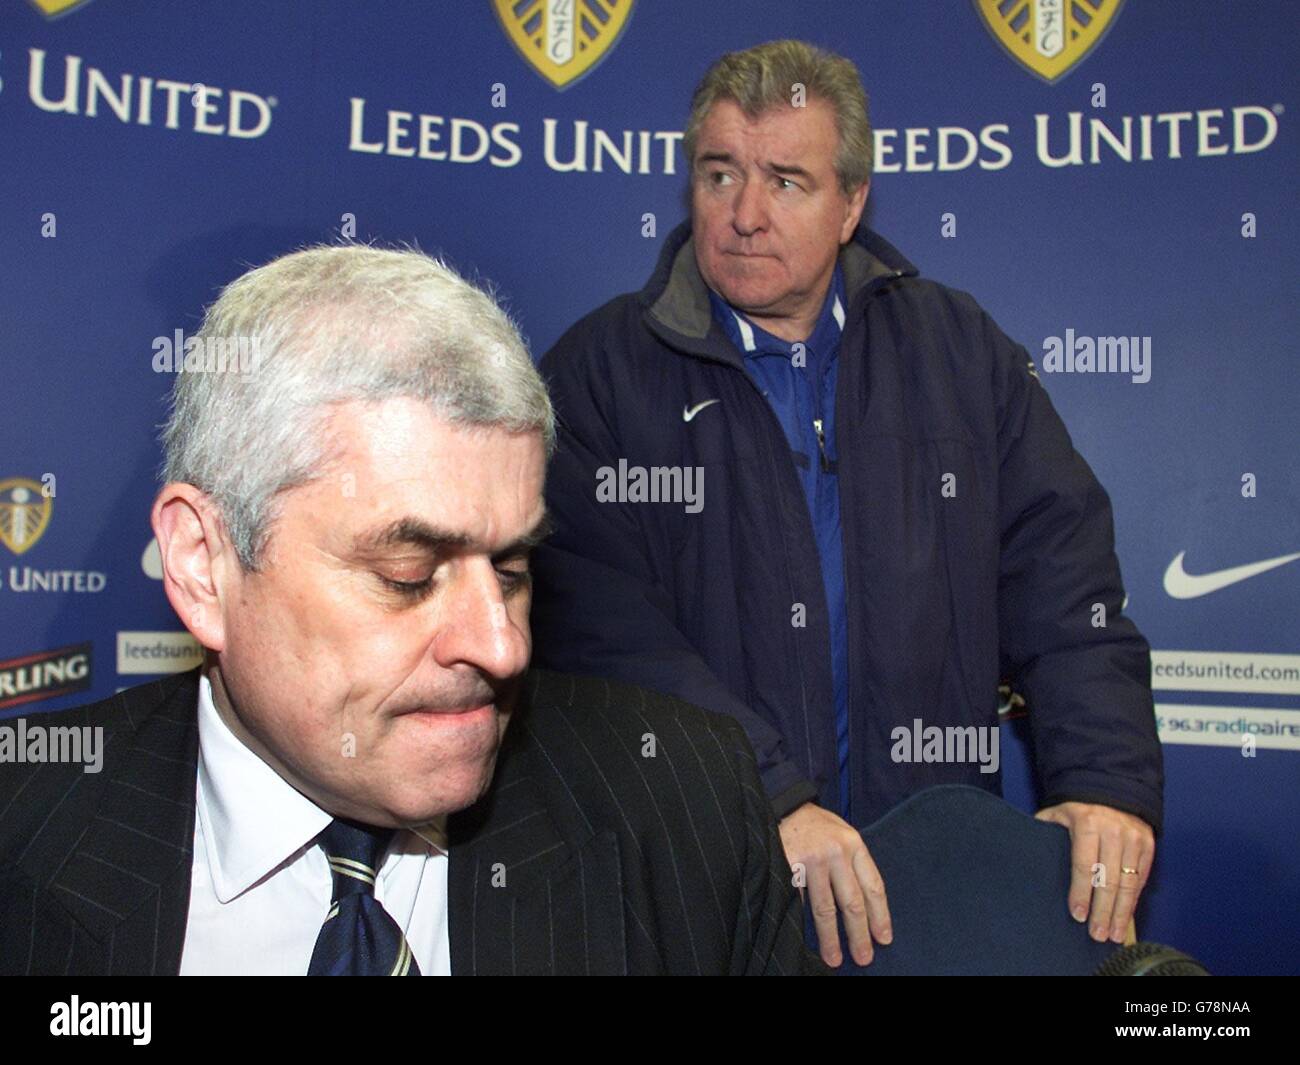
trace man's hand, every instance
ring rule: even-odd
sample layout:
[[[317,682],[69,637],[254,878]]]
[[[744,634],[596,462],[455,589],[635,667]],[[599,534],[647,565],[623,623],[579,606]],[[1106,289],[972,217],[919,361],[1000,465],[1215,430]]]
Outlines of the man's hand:
[[[874,955],[872,936],[883,946],[892,942],[892,930],[883,880],[859,833],[840,817],[809,802],[792,812],[778,824],[787,860],[797,874],[802,866],[823,962],[832,967],[840,966],[842,959],[836,915],[842,912],[851,955],[859,965],[869,965]]]
[[[1099,804],[1066,802],[1039,810],[1035,818],[1063,825],[1069,830],[1072,844],[1072,873],[1068,904],[1072,914],[1079,923],[1090,919],[1090,934],[1095,941],[1103,942],[1108,938],[1117,943],[1122,943],[1138,899],[1147,882],[1154,856],[1154,835],[1150,825],[1134,815]],[[1100,866],[1094,877],[1094,866]]]

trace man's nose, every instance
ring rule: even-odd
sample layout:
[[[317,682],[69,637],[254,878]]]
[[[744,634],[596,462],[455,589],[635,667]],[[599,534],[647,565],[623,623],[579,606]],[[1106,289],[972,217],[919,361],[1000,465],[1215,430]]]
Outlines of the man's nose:
[[[767,194],[760,182],[750,180],[742,182],[736,197],[733,216],[733,226],[739,234],[746,236],[766,228],[768,223],[767,202]]]
[[[523,628],[516,624],[507,606],[495,567],[488,560],[470,560],[463,564],[445,592],[445,609],[439,616],[440,629],[434,641],[435,659],[445,668],[469,664],[489,676],[504,680],[518,675],[527,667],[530,651],[530,643],[525,623]]]

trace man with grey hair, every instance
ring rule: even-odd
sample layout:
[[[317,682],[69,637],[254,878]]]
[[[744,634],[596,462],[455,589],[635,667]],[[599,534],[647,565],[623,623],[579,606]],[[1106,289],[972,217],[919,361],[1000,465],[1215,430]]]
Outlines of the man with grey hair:
[[[302,249],[237,278],[208,311],[197,342],[258,353],[254,361],[182,367],[165,433],[165,482],[151,510],[168,599],[206,654],[201,668],[59,716],[105,729],[104,771],[90,778],[65,766],[0,766],[0,972],[87,974],[792,973],[817,964],[801,942],[796,895],[746,737],[732,720],[620,684],[528,671],[531,550],[547,529],[542,481],[555,430],[549,398],[514,325],[488,294],[420,252],[345,246]]]
[[[919,790],[947,782],[999,791],[997,765],[982,758],[903,758],[896,735],[929,726],[998,736],[998,681],[1010,677],[1029,703],[1043,818],[1067,827],[1073,848],[1069,911],[1098,940],[1121,941],[1151,868],[1164,784],[1145,640],[1125,616],[1108,497],[1073,446],[1024,349],[1007,338],[970,297],[925,279],[894,247],[860,223],[872,174],[872,137],[862,83],[852,62],[799,41],[777,41],[721,57],[696,89],[685,137],[692,217],[669,236],[646,288],[610,301],[569,330],[541,362],[562,424],[547,496],[558,530],[537,557],[538,662],[643,685],[736,717],[752,740],[791,866],[801,871],[823,960],[843,961],[838,920],[859,966],[893,938],[886,886],[858,831]],[[705,478],[703,505],[690,508],[597,491],[603,469],[690,469]]]

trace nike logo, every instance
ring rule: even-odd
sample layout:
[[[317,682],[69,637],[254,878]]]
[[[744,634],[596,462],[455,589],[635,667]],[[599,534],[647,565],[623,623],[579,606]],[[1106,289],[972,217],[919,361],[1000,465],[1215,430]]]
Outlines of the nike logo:
[[[689,423],[700,411],[713,404],[719,403],[721,401],[715,398],[703,401],[692,407],[684,407],[682,414],[683,421]]]
[[[1182,566],[1186,551],[1179,553],[1170,564],[1164,575],[1164,589],[1169,596],[1176,599],[1190,599],[1206,595],[1281,566],[1300,559],[1300,552],[1200,575],[1188,574]]]

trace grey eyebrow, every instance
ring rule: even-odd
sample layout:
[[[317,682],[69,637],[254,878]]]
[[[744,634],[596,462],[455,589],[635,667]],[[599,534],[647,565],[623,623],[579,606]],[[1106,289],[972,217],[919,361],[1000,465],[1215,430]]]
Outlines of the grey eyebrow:
[[[440,528],[418,518],[405,517],[354,538],[354,549],[359,553],[367,553],[390,547],[405,545],[420,547],[436,552],[452,549],[463,549],[471,545],[472,541],[467,535]]]
[[[775,173],[783,175],[787,174],[799,176],[811,179],[812,175],[805,169],[796,165],[774,163],[769,165],[768,169]]]
[[[444,553],[469,549],[475,547],[475,541],[465,533],[441,528],[418,518],[408,516],[396,520],[378,529],[360,535],[354,539],[354,551],[360,554],[371,553],[395,546],[413,546],[434,553]],[[544,513],[541,519],[529,531],[494,554],[494,558],[506,557],[522,553],[533,548],[553,532],[553,523],[549,513]]]

